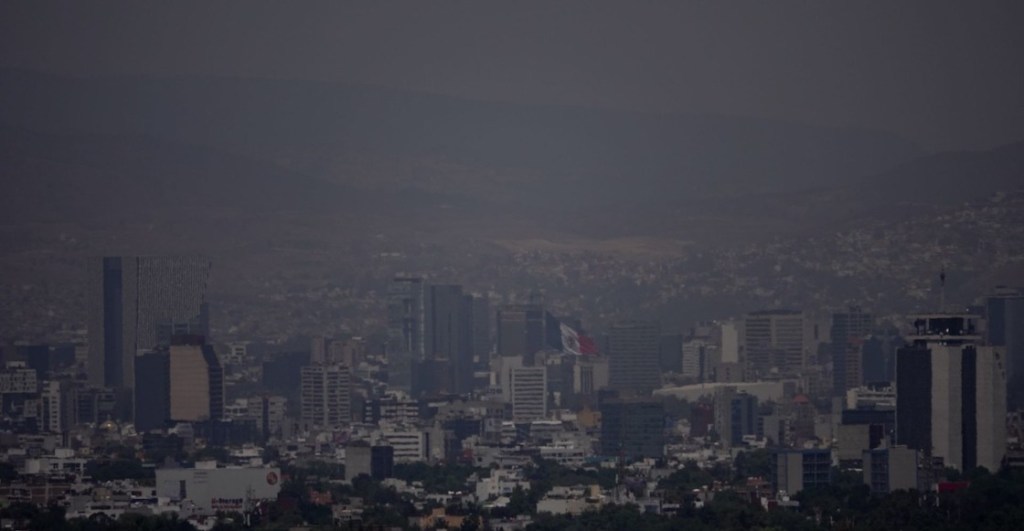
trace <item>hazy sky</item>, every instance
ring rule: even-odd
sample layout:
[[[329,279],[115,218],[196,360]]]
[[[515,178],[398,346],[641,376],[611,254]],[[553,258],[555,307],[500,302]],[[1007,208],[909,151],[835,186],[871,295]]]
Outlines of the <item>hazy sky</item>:
[[[1024,2],[929,1],[769,2],[359,2],[0,2],[0,65],[79,75],[221,75],[349,81],[499,100],[776,117],[817,124],[866,126],[898,132],[932,149],[988,147],[1024,138]]]

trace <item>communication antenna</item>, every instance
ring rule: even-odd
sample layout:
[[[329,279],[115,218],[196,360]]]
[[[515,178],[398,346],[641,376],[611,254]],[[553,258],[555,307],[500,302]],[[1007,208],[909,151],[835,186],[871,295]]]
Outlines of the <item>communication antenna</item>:
[[[940,311],[945,311],[945,295],[946,275],[945,268],[943,264],[939,277],[940,283],[940,303],[939,307]]]

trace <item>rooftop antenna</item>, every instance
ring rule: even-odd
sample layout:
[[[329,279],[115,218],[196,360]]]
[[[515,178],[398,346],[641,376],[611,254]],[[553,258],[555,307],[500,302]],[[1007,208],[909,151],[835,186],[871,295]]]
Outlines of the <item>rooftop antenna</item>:
[[[945,294],[946,274],[944,265],[943,265],[939,276],[940,284],[940,311],[945,311]]]

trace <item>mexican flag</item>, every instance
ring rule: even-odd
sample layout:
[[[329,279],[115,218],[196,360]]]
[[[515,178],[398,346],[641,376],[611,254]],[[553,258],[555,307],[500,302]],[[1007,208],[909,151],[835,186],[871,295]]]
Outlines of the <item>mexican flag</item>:
[[[564,323],[560,323],[560,327],[562,343],[562,351],[569,354],[578,355],[596,355],[598,351],[596,345],[592,339],[579,333],[571,327]]]

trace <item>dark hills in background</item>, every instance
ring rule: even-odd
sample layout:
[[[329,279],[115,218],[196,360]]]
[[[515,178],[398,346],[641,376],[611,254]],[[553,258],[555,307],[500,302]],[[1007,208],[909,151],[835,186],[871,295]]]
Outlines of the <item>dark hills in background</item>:
[[[0,157],[8,193],[3,195],[0,204],[7,217],[14,215],[23,220],[67,220],[99,218],[113,215],[146,217],[160,209],[185,210],[208,208],[236,208],[250,210],[274,209],[284,205],[304,204],[311,210],[322,208],[328,197],[345,198],[342,187],[283,170],[270,165],[206,147],[156,140],[151,137],[40,133],[23,129],[0,128]]]
[[[569,107],[513,105],[367,87],[318,83],[230,79],[68,79],[16,70],[0,70],[0,171],[3,175],[0,215],[7,222],[44,220],[73,222],[119,216],[203,215],[203,211],[348,213],[365,220],[400,225],[442,220],[450,226],[498,225],[529,238],[546,229],[592,236],[663,235],[724,224],[755,225],[766,231],[832,226],[870,215],[898,200],[927,204],[954,203],[1019,186],[1024,160],[1024,143],[988,151],[924,155],[912,142],[882,132],[818,127],[762,119],[695,115],[658,115]]]

